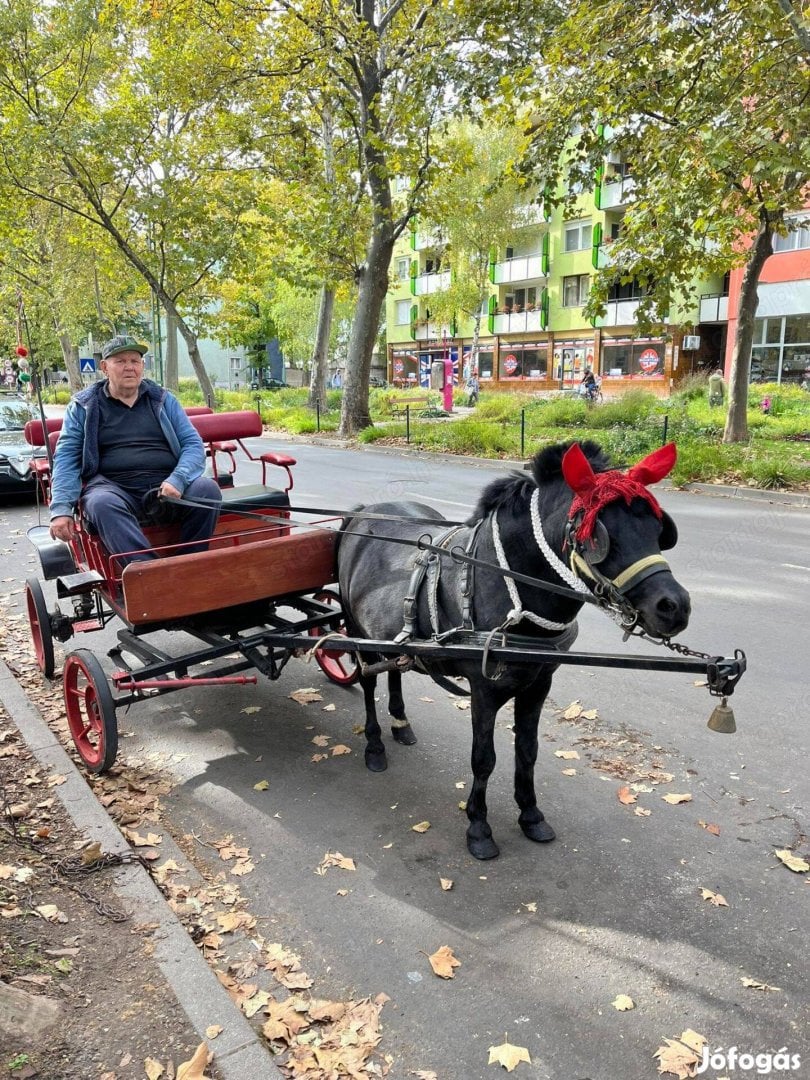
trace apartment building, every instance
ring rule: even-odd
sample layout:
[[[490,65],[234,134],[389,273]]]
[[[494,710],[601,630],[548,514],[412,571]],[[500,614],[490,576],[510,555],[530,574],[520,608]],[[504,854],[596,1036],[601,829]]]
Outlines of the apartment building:
[[[501,389],[550,390],[578,384],[587,365],[598,373],[608,394],[638,385],[666,397],[675,383],[695,369],[721,365],[726,351],[728,320],[728,279],[704,281],[692,305],[673,306],[666,321],[647,336],[639,333],[635,318],[642,292],[636,282],[613,287],[604,316],[591,322],[582,315],[595,271],[610,264],[612,242],[618,237],[624,213],[633,196],[634,183],[630,166],[618,157],[608,155],[594,191],[578,196],[573,210],[560,206],[545,214],[542,204],[527,205],[509,245],[490,254],[490,292],[482,312],[478,366],[481,382]],[[442,325],[431,316],[431,296],[450,285],[450,271],[442,236],[422,229],[417,220],[398,246],[393,261],[393,284],[387,297],[388,379],[398,385],[428,386],[432,361],[450,357],[460,380],[469,366],[473,329],[471,318]]]

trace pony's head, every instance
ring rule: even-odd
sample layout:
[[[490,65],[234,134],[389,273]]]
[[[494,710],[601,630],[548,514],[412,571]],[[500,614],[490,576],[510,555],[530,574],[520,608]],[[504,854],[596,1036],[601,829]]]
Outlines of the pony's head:
[[[607,579],[635,608],[645,629],[652,633],[667,636],[680,632],[687,626],[690,612],[689,595],[675,579],[661,552],[675,546],[678,530],[671,518],[661,507],[648,486],[669,475],[676,461],[676,449],[673,443],[660,448],[626,471],[606,467],[604,459],[596,459],[597,469],[593,469],[591,447],[586,445],[589,455],[575,442],[563,453],[561,465],[562,476],[574,495],[568,512],[567,545],[573,568],[585,581],[596,584]]]

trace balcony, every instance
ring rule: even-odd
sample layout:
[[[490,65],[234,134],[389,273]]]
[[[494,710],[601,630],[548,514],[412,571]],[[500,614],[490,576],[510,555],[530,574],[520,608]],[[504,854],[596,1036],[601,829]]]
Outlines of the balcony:
[[[601,211],[624,207],[634,198],[635,181],[631,176],[623,179],[617,179],[613,182],[603,181],[601,191]]]
[[[412,249],[419,251],[426,249],[432,249],[439,248],[444,244],[444,239],[439,229],[431,229],[433,230],[422,231],[418,230],[413,236]]]
[[[415,329],[415,340],[419,341],[436,340],[440,340],[451,337],[449,326],[432,321],[417,325]]]
[[[515,312],[507,314],[496,314],[494,321],[494,333],[499,334],[515,333],[541,330],[540,317],[540,310]]]
[[[517,207],[514,212],[514,219],[516,226],[521,227],[544,224],[546,221],[546,211],[542,202],[539,204],[535,203],[528,205]]]
[[[714,323],[727,322],[728,318],[728,295],[714,294],[705,294],[700,296],[699,319],[699,323]]]
[[[635,299],[608,301],[605,317],[600,322],[601,326],[609,327],[629,325],[635,323],[636,315],[640,301]]]
[[[415,295],[419,296],[424,295],[428,295],[449,288],[451,281],[451,274],[450,270],[439,272],[422,274],[415,277]]]
[[[501,284],[535,280],[543,277],[542,270],[542,256],[539,252],[531,255],[515,257],[495,264],[494,283]]]

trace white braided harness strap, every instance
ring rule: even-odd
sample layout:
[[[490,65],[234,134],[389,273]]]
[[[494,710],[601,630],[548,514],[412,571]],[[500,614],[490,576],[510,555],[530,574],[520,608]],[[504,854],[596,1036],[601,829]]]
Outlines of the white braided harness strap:
[[[539,511],[538,490],[534,491],[531,503],[531,516],[533,532],[538,546],[552,569],[569,585],[579,593],[589,593],[588,587],[566,567],[550,548],[543,532]],[[546,630],[555,631],[564,631],[573,625],[573,620],[567,624],[547,619],[523,608],[515,581],[507,575],[504,580],[513,607],[509,613],[503,627],[514,625],[525,619]],[[496,511],[492,516],[492,529],[493,541],[499,566],[508,573],[510,569],[500,536]]]

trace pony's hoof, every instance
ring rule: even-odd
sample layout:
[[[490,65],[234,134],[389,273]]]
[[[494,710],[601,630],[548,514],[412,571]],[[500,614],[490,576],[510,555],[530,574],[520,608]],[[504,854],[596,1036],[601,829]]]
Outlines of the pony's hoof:
[[[366,767],[371,771],[377,773],[385,771],[388,766],[385,751],[377,752],[366,750],[365,755],[365,759]]]
[[[499,848],[491,836],[481,836],[473,837],[468,834],[467,839],[467,844],[470,854],[477,859],[483,861],[497,857],[499,854]]]
[[[392,736],[394,740],[402,745],[411,746],[417,744],[417,738],[409,723],[403,726],[391,728]]]
[[[526,837],[535,842],[544,843],[554,840],[556,835],[552,827],[541,816],[540,820],[535,822],[521,822],[520,825],[523,832]]]

